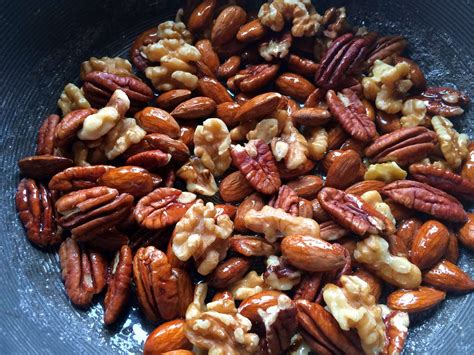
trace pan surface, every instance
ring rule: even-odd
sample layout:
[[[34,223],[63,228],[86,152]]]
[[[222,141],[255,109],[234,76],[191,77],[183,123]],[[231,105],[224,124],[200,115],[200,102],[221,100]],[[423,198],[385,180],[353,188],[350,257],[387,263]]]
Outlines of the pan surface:
[[[45,354],[140,352],[147,334],[154,326],[144,321],[134,300],[130,311],[114,329],[107,329],[102,324],[103,311],[99,301],[87,312],[74,308],[66,297],[60,277],[59,262],[54,252],[45,253],[29,244],[16,214],[13,198],[19,178],[16,162],[21,157],[33,154],[38,126],[45,116],[56,111],[56,101],[66,82],[78,80],[80,63],[92,56],[127,56],[127,50],[134,38],[142,31],[166,19],[172,19],[179,3],[167,0],[103,1],[86,0],[76,1],[2,0],[0,18],[1,41],[0,90],[0,160],[1,164],[0,197],[0,353]],[[411,56],[419,63],[431,84],[453,86],[465,91],[470,97],[474,99],[474,0],[443,1],[413,0],[384,1],[366,0],[348,1],[317,1],[316,6],[321,10],[331,6],[345,6],[353,24],[364,24],[370,29],[386,34],[402,34],[409,39]],[[470,317],[474,310],[474,294],[449,297],[439,308],[418,318],[411,317],[412,325],[405,353],[456,354],[473,353],[474,325]],[[474,121],[472,110],[468,110],[457,125],[460,131],[467,133],[473,138],[471,126]],[[471,253],[464,251],[459,265],[466,271],[474,276],[474,263]]]

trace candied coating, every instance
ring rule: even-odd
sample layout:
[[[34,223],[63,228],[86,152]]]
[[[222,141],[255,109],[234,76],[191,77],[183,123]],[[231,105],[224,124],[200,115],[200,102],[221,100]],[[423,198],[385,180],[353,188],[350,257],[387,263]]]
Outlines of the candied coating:
[[[402,112],[403,115],[400,120],[401,127],[410,127],[421,126],[426,123],[425,117],[426,119],[427,108],[425,102],[421,100],[417,99],[408,99],[403,103]]]
[[[277,209],[270,206],[266,205],[260,211],[250,210],[244,217],[245,224],[247,228],[255,232],[264,234],[266,239],[270,242],[274,242],[278,239],[287,235],[298,234],[316,237],[319,238],[320,234],[319,224],[315,221],[313,219],[301,217],[295,217],[281,209]]]
[[[371,100],[375,100],[376,107],[381,110],[391,114],[399,113],[403,107],[403,101],[404,97],[411,88],[413,84],[409,78],[410,70],[409,64],[405,62],[400,62],[394,66],[387,64],[380,60],[376,60],[371,72],[371,76],[363,78],[362,84],[365,97]]]
[[[283,29],[286,21],[291,21],[292,25],[291,29],[291,33],[294,37],[313,36],[319,29],[322,18],[316,11],[310,0],[274,0],[262,5],[259,11],[258,16],[262,24],[272,29],[273,31],[278,32]]]
[[[137,125],[135,118],[126,118],[119,121],[117,125],[108,132],[105,137],[104,151],[107,158],[111,161],[123,153],[133,144],[139,143],[146,135],[146,131]]]
[[[401,168],[396,162],[389,162],[385,163],[370,164],[368,168],[364,175],[364,180],[376,180],[383,181],[389,183],[398,180],[402,180],[406,178],[407,172]]]
[[[321,127],[311,128],[307,139],[308,147],[308,153],[310,158],[317,161],[322,159],[325,155],[328,149],[328,134],[325,128]]]
[[[371,235],[371,236],[357,243],[357,246],[354,252],[354,258],[387,282],[401,288],[413,288],[418,287],[421,283],[421,272],[419,268],[404,257],[390,255],[388,242],[379,236]]]
[[[57,104],[61,111],[62,111],[63,117],[70,112],[75,110],[91,108],[91,105],[85,97],[82,89],[71,83],[68,83],[65,87],[58,100]]]
[[[385,216],[395,225],[396,221],[392,213],[388,204],[384,203],[380,194],[378,191],[372,190],[373,191],[368,191],[364,193],[360,196],[364,201],[368,203],[372,206],[379,212]]]
[[[230,150],[231,141],[228,129],[225,123],[221,120],[217,118],[210,118],[205,120],[202,125],[197,126],[194,135],[194,154],[201,159],[203,165],[209,169],[214,176],[221,176],[229,167],[232,161]]]
[[[110,58],[112,57],[104,57],[100,58],[92,57],[89,60],[85,61],[81,64],[80,75],[81,80],[84,80],[86,75],[91,72],[96,71],[104,72],[113,74],[122,75],[132,75],[132,65],[128,60],[118,57]]]
[[[262,276],[255,271],[251,271],[241,279],[230,286],[229,290],[232,294],[235,300],[243,300],[265,290],[269,289]]]
[[[207,196],[212,196],[216,194],[218,190],[218,188],[213,175],[202,163],[201,158],[193,157],[176,172],[176,176],[186,181],[186,189],[191,192]]]
[[[220,299],[216,301],[205,304],[205,300],[207,292],[207,284],[200,284],[196,286],[194,300],[189,306],[186,313],[185,333],[187,338],[198,350],[205,351],[213,355],[244,355],[257,353],[259,349],[259,336],[250,332],[252,325],[251,321],[240,314],[235,306],[234,300],[226,299]]]
[[[460,134],[454,129],[451,121],[442,116],[434,116],[431,121],[438,138],[439,144],[444,157],[451,168],[456,169],[460,167],[463,161],[469,153],[468,148],[469,137],[465,134]]]
[[[284,291],[290,290],[294,287],[300,283],[302,275],[300,271],[294,268],[290,265],[281,257],[272,255],[267,258],[266,262],[267,268],[264,274],[263,273],[265,283],[272,289]]]
[[[330,283],[323,288],[323,297],[330,312],[335,318],[342,330],[348,331],[352,328],[356,329],[360,339],[363,350],[367,354],[379,354],[383,348],[386,341],[385,326],[382,316],[382,308],[376,304],[375,299],[371,294],[369,284],[357,276],[344,276],[340,277],[340,283],[342,288]]]
[[[224,214],[218,215],[218,212],[213,203],[209,202],[205,205],[200,199],[190,207],[182,218],[176,225],[172,245],[173,252],[179,260],[184,261],[194,258],[197,264],[197,271],[202,275],[206,275],[213,271],[217,265],[225,256],[227,252],[228,246],[226,242],[233,230],[233,224],[228,215]]]
[[[269,119],[264,119],[257,123],[254,129],[248,132],[246,136],[247,140],[258,139],[262,139],[266,144],[270,143],[272,139],[276,137],[278,134],[279,129],[278,124],[278,120],[274,118],[267,118]]]

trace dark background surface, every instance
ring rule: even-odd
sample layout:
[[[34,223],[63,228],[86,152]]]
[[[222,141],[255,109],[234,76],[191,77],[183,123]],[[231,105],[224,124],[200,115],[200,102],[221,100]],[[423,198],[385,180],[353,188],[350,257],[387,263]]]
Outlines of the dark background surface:
[[[0,167],[2,177],[0,181],[0,353],[101,353],[140,352],[146,334],[154,327],[144,322],[135,306],[115,329],[105,329],[102,324],[102,306],[97,302],[88,313],[75,309],[68,301],[61,283],[58,258],[53,252],[45,253],[31,246],[27,241],[16,215],[13,197],[19,179],[16,162],[20,157],[33,154],[37,129],[45,116],[56,111],[56,101],[65,84],[78,79],[80,63],[90,57],[126,55],[126,51],[135,37],[142,31],[166,19],[173,19],[179,1],[100,1],[88,0],[76,1],[2,0],[0,16],[0,57]],[[328,7],[345,5],[354,24],[362,24],[386,34],[403,34],[410,40],[410,54],[421,66],[432,84],[458,87],[474,98],[474,0],[456,1],[349,1],[318,1],[317,6],[320,11]],[[465,296],[451,296],[435,311],[413,320],[405,353],[456,354],[473,353],[474,325],[472,319],[474,298],[473,294]],[[472,110],[468,110],[458,125],[459,130],[473,136],[469,124],[474,120]],[[464,252],[459,265],[474,276],[474,264],[471,253]]]

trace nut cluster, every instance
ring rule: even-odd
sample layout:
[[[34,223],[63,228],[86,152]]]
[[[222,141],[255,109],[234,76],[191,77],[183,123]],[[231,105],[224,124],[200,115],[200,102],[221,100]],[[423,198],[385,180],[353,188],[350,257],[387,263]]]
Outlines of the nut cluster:
[[[146,320],[158,325],[144,344],[145,354],[191,354],[191,350],[216,354],[281,354],[308,349],[320,354],[400,354],[410,327],[408,315],[435,307],[449,292],[462,293],[474,290],[474,281],[458,267],[459,245],[474,249],[474,215],[466,212],[463,203],[474,200],[474,143],[457,131],[450,120],[462,114],[469,100],[463,92],[447,87],[428,87],[420,67],[402,54],[408,43],[400,36],[382,36],[348,24],[345,8],[332,8],[319,15],[309,0],[269,0],[254,14],[235,4],[219,7],[216,0],[203,0],[194,8],[184,8],[176,21],[167,21],[141,34],[131,46],[130,61],[117,57],[90,58],[81,65],[80,84],[67,83],[57,102],[62,116],[52,114],[44,120],[38,132],[36,155],[18,161],[22,177],[16,195],[17,210],[30,242],[41,248],[58,247],[66,294],[77,307],[89,308],[97,294],[104,293],[104,323],[111,326],[126,312],[133,289]],[[392,289],[383,305],[380,300],[384,282]]]

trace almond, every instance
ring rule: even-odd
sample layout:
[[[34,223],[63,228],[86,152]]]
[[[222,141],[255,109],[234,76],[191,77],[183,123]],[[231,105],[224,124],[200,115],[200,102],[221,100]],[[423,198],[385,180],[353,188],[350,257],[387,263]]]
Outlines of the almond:
[[[220,65],[217,71],[217,75],[219,79],[223,79],[225,80],[235,75],[236,75],[240,68],[241,61],[240,56],[235,55],[237,56],[232,56],[225,61],[222,65]]]
[[[246,228],[244,218],[247,212],[252,209],[258,211],[265,205],[265,203],[262,197],[258,192],[255,192],[250,195],[246,197],[239,206],[237,210],[234,222],[234,226],[235,230],[241,232],[245,232],[249,230]]]
[[[331,114],[327,109],[312,107],[304,108],[298,110],[292,114],[293,121],[299,124],[310,127],[320,126],[328,123],[331,118]]]
[[[201,60],[211,71],[215,76],[220,64],[219,58],[217,54],[214,50],[212,45],[210,41],[206,39],[198,40],[194,45],[199,51],[201,54]]]
[[[423,283],[444,291],[451,292],[469,292],[474,290],[474,280],[467,274],[454,264],[446,260],[443,260],[437,264],[430,270],[423,274]]]
[[[147,107],[136,114],[135,117],[139,126],[143,128],[147,133],[160,133],[165,134],[173,138],[178,138],[180,134],[180,127],[174,118],[167,112],[159,108],[153,107]]]
[[[215,111],[216,105],[215,101],[208,97],[195,97],[185,101],[179,104],[171,113],[172,116],[179,119],[195,119],[208,117]]]
[[[222,84],[215,79],[208,77],[203,77],[198,80],[197,88],[201,95],[205,96],[214,100],[217,105],[224,102],[231,102],[233,101],[230,95]]]
[[[460,252],[459,251],[458,238],[454,233],[450,232],[449,239],[448,248],[447,246],[446,252],[443,258],[449,261],[454,264],[457,264],[459,257]]]
[[[244,300],[239,306],[238,311],[241,315],[249,319],[253,323],[258,323],[261,319],[258,310],[261,309],[265,310],[270,307],[274,306],[278,304],[278,298],[285,293],[279,291],[267,290],[258,293]]]
[[[217,204],[216,203],[215,208],[217,212],[215,216],[216,219],[219,215],[225,215],[229,216],[230,219],[233,220],[236,214],[237,208],[236,206],[229,204]]]
[[[250,260],[240,257],[234,257],[224,261],[220,263],[208,277],[207,281],[210,286],[221,289],[226,287],[239,280],[246,274],[249,269],[251,265]]]
[[[415,236],[418,232],[422,225],[422,221],[415,217],[402,220],[398,225],[398,228],[396,233],[398,237],[402,240],[406,247],[410,250],[412,245],[413,240]]]
[[[313,272],[331,271],[342,268],[346,262],[346,252],[345,248],[338,244],[331,244],[323,240],[308,236],[300,235],[291,235],[284,238],[281,244],[281,249],[282,255],[286,257],[290,264],[302,270]]]
[[[354,184],[346,189],[345,192],[348,193],[355,195],[361,195],[369,191],[376,191],[380,192],[385,185],[386,185],[385,182],[376,180],[366,180]]]
[[[320,176],[312,175],[305,175],[297,178],[288,182],[287,185],[295,191],[298,196],[303,198],[310,199],[314,199],[319,191],[323,186],[324,183]]]
[[[329,187],[333,187],[339,189],[344,189],[350,186],[356,182],[356,181],[361,179],[363,175],[361,170],[362,168],[362,162],[360,156],[356,152],[351,150],[346,150],[348,151],[343,151],[340,155],[335,158],[329,169],[327,173],[325,186]]]
[[[445,299],[446,293],[433,288],[420,286],[419,288],[412,290],[401,289],[390,294],[387,299],[387,306],[393,309],[403,311],[410,313],[424,311],[433,307]]]
[[[241,42],[247,43],[254,42],[264,37],[268,30],[261,22],[258,18],[251,21],[241,26],[239,30],[236,35],[237,40]]]
[[[222,11],[218,16],[215,21],[211,31],[211,41],[213,45],[217,46],[221,46],[229,42],[234,39],[240,27],[245,23],[247,18],[247,14],[245,10],[239,6],[229,6]]]
[[[237,103],[233,102],[224,102],[222,103],[217,105],[216,110],[216,117],[221,119],[228,127],[233,127],[237,126],[239,122],[235,119],[236,114],[240,107],[241,106]]]
[[[221,182],[219,188],[220,195],[222,199],[226,202],[235,202],[240,201],[254,191],[253,187],[249,183],[240,171],[235,171],[224,178]]]
[[[184,332],[185,320],[175,320],[164,323],[157,327],[148,337],[144,346],[144,355],[161,354],[165,352],[182,349],[192,349],[192,345],[187,339]]]
[[[216,0],[205,0],[198,4],[192,12],[187,22],[187,28],[190,32],[195,33],[199,31],[204,29],[207,25],[211,23],[216,6],[217,2]]]
[[[284,73],[277,78],[275,82],[276,87],[278,88],[280,93],[293,97],[297,100],[304,102],[307,98],[316,88],[313,84],[306,79],[300,75],[288,72]]]
[[[401,238],[396,234],[392,234],[387,237],[387,240],[389,244],[389,250],[390,254],[403,257],[407,257],[408,259],[409,254],[409,250],[406,245],[403,239]]]
[[[240,122],[250,121],[254,120],[258,120],[267,116],[271,113],[278,107],[281,97],[280,93],[272,92],[267,93],[256,96],[242,104],[236,114],[235,119]]]
[[[459,231],[458,237],[462,245],[471,250],[474,250],[474,214],[472,213],[468,213],[468,220]]]
[[[193,352],[189,350],[178,349],[178,350],[169,351],[167,352],[161,353],[161,355],[193,355]]]
[[[177,105],[191,97],[191,91],[186,89],[174,89],[160,94],[156,100],[157,105],[163,110],[170,111],[174,109]]]
[[[290,54],[288,58],[288,69],[297,73],[304,76],[312,78],[315,74],[319,66],[318,64],[307,58],[301,57],[294,54]]]
[[[410,252],[410,260],[421,269],[428,269],[438,262],[445,253],[449,242],[449,231],[444,225],[437,221],[433,220],[429,220],[422,225],[413,239],[412,246]]]

